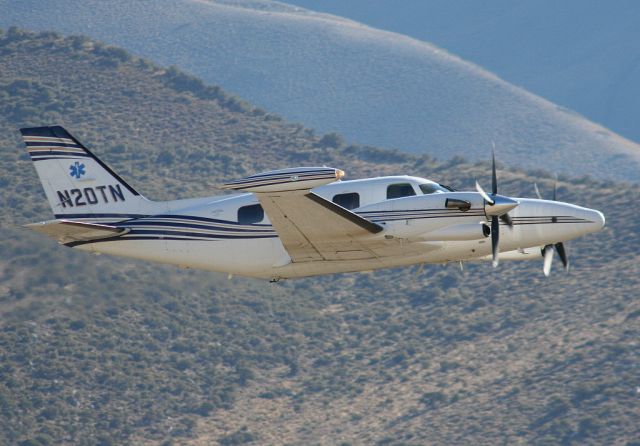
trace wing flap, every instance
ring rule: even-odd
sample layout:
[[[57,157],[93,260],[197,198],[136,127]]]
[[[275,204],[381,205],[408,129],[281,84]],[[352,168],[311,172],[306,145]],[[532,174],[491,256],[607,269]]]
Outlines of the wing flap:
[[[47,235],[56,239],[61,243],[67,243],[77,241],[86,241],[97,240],[126,234],[130,230],[127,228],[121,228],[114,226],[92,223],[80,222],[68,220],[53,220],[49,221],[27,224],[25,227]]]

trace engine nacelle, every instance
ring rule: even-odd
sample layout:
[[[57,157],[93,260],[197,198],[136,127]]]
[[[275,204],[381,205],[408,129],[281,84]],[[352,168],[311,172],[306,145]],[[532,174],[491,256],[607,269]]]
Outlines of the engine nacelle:
[[[270,171],[257,174],[244,178],[223,184],[219,188],[238,190],[248,192],[262,193],[271,192],[280,192],[298,190],[307,190],[340,180],[344,175],[343,170],[327,167],[300,167]]]
[[[534,247],[502,252],[499,253],[499,261],[508,260],[540,260],[544,258],[542,251],[542,247]],[[492,261],[492,255],[482,257],[478,260],[483,260]]]
[[[470,224],[465,224],[451,225],[429,232],[420,234],[417,238],[426,241],[456,241],[477,240],[489,237],[491,231],[489,226],[484,223],[472,223]]]

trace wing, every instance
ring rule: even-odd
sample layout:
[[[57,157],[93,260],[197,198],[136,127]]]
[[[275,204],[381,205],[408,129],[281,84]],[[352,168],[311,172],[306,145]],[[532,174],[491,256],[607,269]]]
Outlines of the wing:
[[[28,228],[40,232],[57,239],[61,243],[68,243],[78,241],[88,241],[102,239],[122,235],[130,231],[128,229],[108,225],[80,222],[65,220],[53,220],[42,222],[24,225]]]
[[[265,193],[256,194],[285,248],[294,262],[325,260],[351,260],[377,257],[371,250],[367,242],[375,234],[384,230],[381,226],[370,221],[319,196],[305,190]]]

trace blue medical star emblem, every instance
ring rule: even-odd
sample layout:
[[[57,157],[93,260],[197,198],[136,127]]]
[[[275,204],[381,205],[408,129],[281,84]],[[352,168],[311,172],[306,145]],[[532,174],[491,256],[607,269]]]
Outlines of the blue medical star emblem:
[[[76,161],[73,165],[70,166],[70,174],[71,176],[77,178],[75,179],[79,179],[81,176],[86,174],[85,169],[85,165],[80,163]]]

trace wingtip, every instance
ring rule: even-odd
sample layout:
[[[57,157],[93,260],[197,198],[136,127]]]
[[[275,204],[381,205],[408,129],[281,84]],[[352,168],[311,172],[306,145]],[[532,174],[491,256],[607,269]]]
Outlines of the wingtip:
[[[21,225],[21,227],[28,229],[32,229],[36,228],[41,227],[57,220],[49,220],[47,221],[42,221],[29,223]]]

